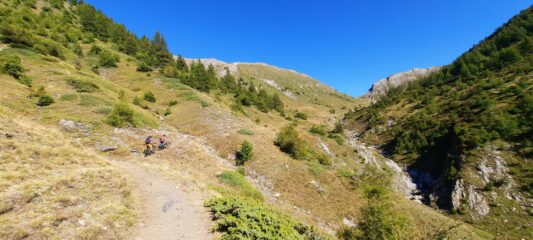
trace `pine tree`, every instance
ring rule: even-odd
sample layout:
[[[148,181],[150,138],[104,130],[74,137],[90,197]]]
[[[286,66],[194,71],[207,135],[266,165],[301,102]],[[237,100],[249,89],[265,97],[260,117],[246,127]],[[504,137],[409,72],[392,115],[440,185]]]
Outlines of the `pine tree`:
[[[179,71],[184,72],[188,72],[189,70],[188,66],[184,58],[180,55],[179,54],[176,60],[176,66]]]
[[[151,42],[152,44],[152,50],[154,55],[158,62],[159,67],[160,66],[164,66],[168,64],[173,61],[172,56],[173,55],[169,52],[167,44],[165,39],[163,35],[158,31],[159,32],[156,32]]]

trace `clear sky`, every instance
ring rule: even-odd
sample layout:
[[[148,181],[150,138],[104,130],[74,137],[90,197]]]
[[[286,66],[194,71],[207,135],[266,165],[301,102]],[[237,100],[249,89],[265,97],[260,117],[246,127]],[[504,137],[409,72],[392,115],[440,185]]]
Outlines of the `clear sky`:
[[[190,58],[215,58],[229,62],[263,62],[305,73],[347,94],[358,96],[366,92],[372,83],[391,74],[407,70],[414,67],[426,67],[448,64],[473,45],[492,33],[495,29],[520,11],[530,6],[532,1],[520,0],[332,0],[189,0],[184,1],[160,0],[145,1],[137,0],[85,0],[138,35],[146,34],[151,37],[157,29],[163,33],[172,52]]]

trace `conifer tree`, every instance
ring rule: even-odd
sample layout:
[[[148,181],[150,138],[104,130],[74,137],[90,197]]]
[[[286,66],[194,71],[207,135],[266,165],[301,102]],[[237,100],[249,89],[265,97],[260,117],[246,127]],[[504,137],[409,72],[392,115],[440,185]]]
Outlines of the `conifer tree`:
[[[180,55],[179,54],[176,60],[176,66],[179,71],[184,72],[188,72],[189,70],[188,66],[184,58]]]
[[[167,44],[165,39],[163,35],[158,31],[159,32],[156,32],[151,42],[152,44],[152,50],[154,55],[158,62],[159,67],[160,66],[164,66],[173,61],[172,58],[172,54],[169,52]]]

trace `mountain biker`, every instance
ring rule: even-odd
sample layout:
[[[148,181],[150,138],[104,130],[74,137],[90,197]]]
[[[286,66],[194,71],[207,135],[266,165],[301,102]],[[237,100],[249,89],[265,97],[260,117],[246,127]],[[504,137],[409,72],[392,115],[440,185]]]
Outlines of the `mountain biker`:
[[[152,138],[152,136],[148,136],[145,140],[146,147],[149,151],[153,151]]]
[[[164,134],[160,136],[159,141],[161,145],[164,145],[166,141],[166,135]]]
[[[164,134],[160,136],[159,141],[160,145],[159,143],[159,149],[163,149],[166,148],[166,135]]]

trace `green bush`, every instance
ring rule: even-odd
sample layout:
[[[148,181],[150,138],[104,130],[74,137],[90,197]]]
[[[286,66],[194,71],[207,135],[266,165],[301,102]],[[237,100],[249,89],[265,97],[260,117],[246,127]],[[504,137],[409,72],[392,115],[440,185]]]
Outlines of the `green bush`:
[[[140,62],[136,69],[137,71],[142,72],[151,72],[152,70],[152,69],[149,65],[144,62]]]
[[[246,141],[244,141],[241,146],[241,147],[240,151],[237,152],[236,157],[236,163],[238,166],[242,166],[243,165],[248,161],[252,159],[253,155],[253,146],[250,142]]]
[[[172,112],[170,108],[166,108],[166,109],[164,113],[165,116],[167,116],[171,114],[172,114]]]
[[[66,81],[68,85],[69,85],[76,89],[76,91],[81,93],[82,92],[90,93],[94,92],[99,89],[99,86],[91,82],[82,80],[74,79],[67,79]]]
[[[51,97],[47,95],[44,95],[39,97],[37,102],[36,105],[41,106],[47,106],[52,104],[53,102],[54,104],[54,99]]]
[[[289,125],[281,130],[276,139],[275,144],[279,147],[281,151],[288,154],[292,157],[296,159],[303,159],[307,157],[307,147],[303,140],[301,140],[297,131],[293,125]]]
[[[152,91],[148,91],[144,93],[143,98],[145,100],[149,102],[156,102],[156,98],[154,94],[155,93],[150,92]]]
[[[111,53],[112,52],[102,50],[99,55],[99,66],[104,67],[117,67],[117,63],[118,63],[120,59],[118,55]]]
[[[205,206],[210,208],[216,223],[214,230],[222,233],[221,239],[280,239],[303,240],[310,239],[317,240],[330,239],[321,235],[312,228],[297,221],[291,217],[279,211],[264,205],[263,203],[247,199],[228,197],[209,200]]]
[[[8,59],[3,59],[2,61],[1,70],[2,72],[11,76],[17,79],[19,79],[23,74],[24,70],[22,66],[21,59],[17,56],[10,56],[6,58]]]
[[[135,120],[134,115],[135,114],[133,109],[125,103],[120,102],[122,103],[115,104],[112,111],[111,111],[107,117],[107,123],[115,127],[123,127],[127,125],[130,125],[134,127],[138,124]]]
[[[325,125],[315,125],[313,124],[309,131],[309,132],[320,135],[321,136],[325,136],[327,134],[326,127]]]
[[[307,120],[308,116],[306,113],[300,112],[296,112],[294,116],[296,118],[304,120]]]
[[[178,104],[178,101],[174,99],[175,100],[171,100],[168,105],[170,107],[174,106]]]
[[[334,130],[333,128],[332,133],[341,134],[343,134],[344,130],[344,126],[341,122],[337,122],[335,125]]]
[[[33,80],[28,76],[26,75],[22,75],[16,80],[20,83],[29,87],[33,86],[32,85]]]

